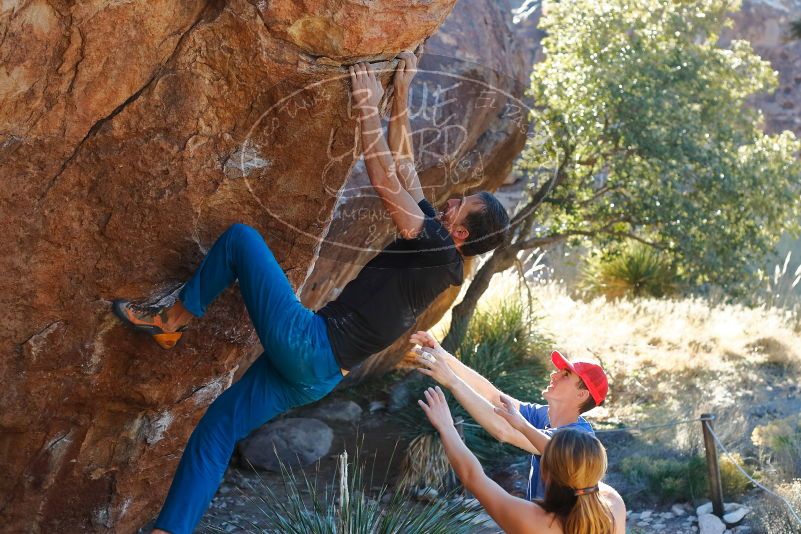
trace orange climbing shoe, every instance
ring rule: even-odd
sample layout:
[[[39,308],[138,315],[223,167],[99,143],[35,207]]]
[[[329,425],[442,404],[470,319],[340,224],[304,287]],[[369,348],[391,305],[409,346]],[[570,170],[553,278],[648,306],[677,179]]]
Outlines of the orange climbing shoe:
[[[163,329],[167,322],[166,308],[141,308],[125,300],[115,300],[113,303],[113,310],[116,316],[125,324],[135,330],[145,332],[151,335],[156,342],[164,349],[170,349],[174,347],[181,337],[185,327],[181,327],[176,332],[167,332]]]

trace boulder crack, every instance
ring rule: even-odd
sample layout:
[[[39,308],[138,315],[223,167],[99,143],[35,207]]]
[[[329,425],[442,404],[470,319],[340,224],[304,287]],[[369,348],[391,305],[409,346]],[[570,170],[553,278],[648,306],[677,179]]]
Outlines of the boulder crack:
[[[95,122],[61,165],[58,170],[49,181],[43,192],[37,199],[37,203],[41,203],[58,182],[63,173],[81,150],[88,140],[100,131],[106,123],[112,120],[134,102],[157,81],[166,74],[191,33],[196,27],[210,15],[212,20],[219,14],[220,10],[219,2],[215,0],[210,0],[192,24],[182,34],[170,55],[156,70],[152,76],[135,92],[108,114]]]
[[[77,31],[81,41],[79,49],[79,58],[75,65],[73,69],[73,74],[66,92],[69,95],[71,95],[73,90],[74,85],[79,73],[79,68],[85,57],[85,39],[79,27],[75,27],[75,31]]]

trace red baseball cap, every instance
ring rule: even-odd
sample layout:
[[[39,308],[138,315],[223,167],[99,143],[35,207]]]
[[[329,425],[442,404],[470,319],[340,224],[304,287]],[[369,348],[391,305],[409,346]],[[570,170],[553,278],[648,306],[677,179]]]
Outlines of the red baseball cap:
[[[592,362],[579,360],[572,363],[565,358],[562,354],[557,351],[552,351],[551,358],[553,363],[557,369],[563,370],[567,369],[579,376],[585,385],[597,405],[600,405],[606,398],[608,391],[608,380],[604,371],[600,365]]]

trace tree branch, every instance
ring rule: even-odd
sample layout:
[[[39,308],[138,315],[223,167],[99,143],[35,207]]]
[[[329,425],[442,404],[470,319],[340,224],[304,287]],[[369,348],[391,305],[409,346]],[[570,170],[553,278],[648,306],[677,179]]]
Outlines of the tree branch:
[[[573,232],[569,232],[564,234],[557,234],[549,236],[532,238],[517,242],[511,244],[509,248],[511,248],[517,252],[524,250],[551,245],[565,240],[571,236],[577,234]]]
[[[574,147],[570,147],[564,150],[564,155],[553,177],[540,187],[525,207],[518,211],[512,219],[510,225],[512,227],[516,226],[530,215],[535,212],[541,203],[547,198],[548,194],[561,184],[566,177],[565,168],[573,153]]]

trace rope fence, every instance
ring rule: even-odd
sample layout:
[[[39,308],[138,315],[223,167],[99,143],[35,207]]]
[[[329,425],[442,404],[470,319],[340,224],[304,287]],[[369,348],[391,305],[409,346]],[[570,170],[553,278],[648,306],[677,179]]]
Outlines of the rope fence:
[[[686,424],[700,422],[702,418],[694,418],[696,419],[691,419],[676,421],[670,423],[655,425],[650,425],[635,427],[624,427],[604,429],[598,429],[594,431],[597,434],[623,432],[639,432],[656,429],[674,427]]]
[[[757,481],[752,477],[735,461],[733,456],[722,443],[714,430],[710,428],[710,432],[715,442],[717,447],[721,449],[725,455],[729,458],[729,460],[740,472],[756,486],[774,497],[782,501],[786,507],[790,515],[801,525],[801,519],[788,500],[779,494],[763,485]]]

